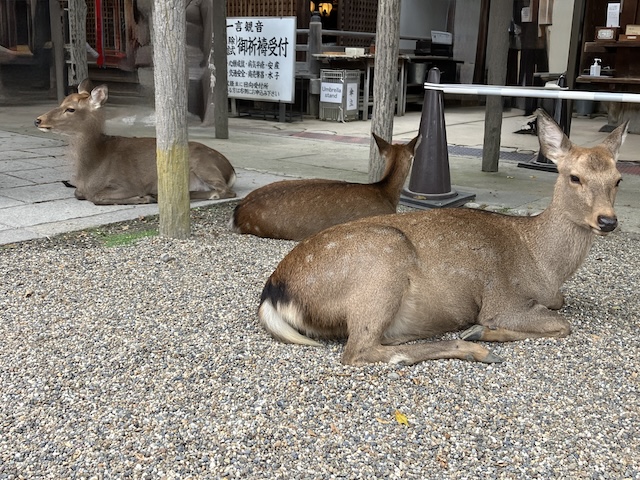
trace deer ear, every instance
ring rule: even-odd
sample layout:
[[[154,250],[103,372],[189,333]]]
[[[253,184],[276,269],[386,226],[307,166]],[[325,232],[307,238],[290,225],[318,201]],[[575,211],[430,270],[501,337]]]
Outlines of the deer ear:
[[[84,93],[89,94],[90,92],[92,87],[91,82],[89,79],[85,79],[79,84],[78,89],[78,93]]]
[[[419,134],[406,145],[406,148],[410,150],[412,154],[416,155],[415,154],[415,153],[422,140],[422,136],[423,135]]]
[[[90,106],[95,110],[102,107],[106,101],[108,97],[108,89],[106,85],[101,85],[95,88],[91,91]]]
[[[601,144],[610,150],[616,160],[618,159],[619,150],[626,138],[629,124],[629,121],[624,122],[626,123],[620,125],[607,136]]]
[[[378,147],[380,153],[384,152],[385,149],[389,147],[389,143],[388,143],[382,138],[372,132],[372,135],[374,138]]]
[[[536,110],[537,118],[537,129],[539,142],[542,154],[556,164],[566,156],[571,148],[572,144],[565,134],[552,117],[547,114],[543,109]]]

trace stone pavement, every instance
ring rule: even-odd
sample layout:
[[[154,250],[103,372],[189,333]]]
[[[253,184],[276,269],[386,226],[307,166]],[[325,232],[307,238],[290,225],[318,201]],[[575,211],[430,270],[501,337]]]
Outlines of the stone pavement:
[[[74,198],[73,189],[65,187],[62,181],[71,178],[71,166],[64,152],[65,139],[38,131],[32,124],[35,117],[55,106],[55,100],[43,100],[24,105],[8,105],[0,107],[0,245],[73,231],[158,213],[156,205],[120,206],[98,206]],[[369,120],[341,123],[307,119],[281,124],[272,119],[230,118],[230,139],[222,140],[213,138],[213,128],[201,126],[195,118],[190,119],[189,138],[217,149],[227,156],[238,171],[238,180],[234,188],[240,198],[261,185],[285,178],[330,178],[366,182],[371,126]],[[484,112],[482,107],[457,107],[445,109],[451,176],[455,190],[476,194],[475,203],[491,208],[535,212],[545,208],[551,195],[556,174],[516,167],[518,162],[534,159],[538,144],[536,136],[515,134],[529,119],[516,109],[505,112],[501,140],[502,149],[499,173],[481,173]],[[640,135],[629,135],[621,153],[621,169],[624,179],[616,205],[622,231],[640,232],[640,162],[640,144]],[[138,106],[108,105],[108,133],[141,136],[154,136],[153,109]],[[598,132],[606,119],[573,118],[571,140],[582,145],[597,144],[606,134]],[[394,119],[394,141],[406,142],[417,134],[421,112],[410,112]],[[193,202],[194,207],[213,202]]]

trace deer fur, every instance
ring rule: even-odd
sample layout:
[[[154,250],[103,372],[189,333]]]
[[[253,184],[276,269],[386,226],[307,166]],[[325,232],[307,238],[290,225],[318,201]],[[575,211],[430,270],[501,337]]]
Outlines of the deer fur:
[[[301,242],[282,260],[265,284],[258,312],[261,323],[272,336],[284,342],[308,345],[320,345],[314,338],[348,338],[342,358],[344,364],[379,362],[411,364],[430,359],[456,358],[484,362],[500,362],[500,358],[473,340],[501,342],[540,337],[564,337],[570,333],[570,323],[556,311],[565,303],[560,287],[582,264],[596,235],[605,235],[616,228],[617,220],[613,205],[621,178],[616,166],[618,151],[626,134],[626,125],[620,126],[598,146],[585,148],[573,144],[548,114],[538,111],[539,141],[543,154],[557,164],[558,176],[550,205],[539,216],[517,217],[465,208],[424,211],[367,218],[333,227]],[[422,342],[406,345],[409,341],[423,339],[463,329],[462,339]]]
[[[90,201],[97,205],[153,203],[157,201],[158,185],[156,158],[156,139],[104,135],[105,120],[103,107],[108,97],[107,85],[97,86],[91,90],[89,81],[85,80],[80,85],[77,92],[66,97],[58,107],[38,117],[34,126],[43,131],[63,134],[69,137],[69,152],[74,161],[74,180],[76,198]],[[232,187],[236,178],[235,170],[224,155],[200,143],[189,142],[189,187],[191,199],[214,199],[235,197]]]
[[[236,208],[229,224],[230,229],[238,233],[252,234],[261,237],[294,240],[301,240],[331,226],[364,217],[385,214],[395,213],[399,201],[400,193],[410,169],[415,150],[420,142],[418,136],[405,145],[392,145],[373,133],[375,140],[382,157],[386,160],[386,169],[380,181],[370,184],[352,183],[343,181],[318,179],[288,180],[271,183],[251,192]]]

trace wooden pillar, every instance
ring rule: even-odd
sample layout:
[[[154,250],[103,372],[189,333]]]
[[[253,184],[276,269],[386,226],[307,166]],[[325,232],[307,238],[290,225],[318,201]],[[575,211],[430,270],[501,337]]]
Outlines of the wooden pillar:
[[[87,51],[86,46],[87,42],[86,37],[86,24],[87,8],[85,0],[69,0],[69,28],[70,50],[70,68],[68,80],[69,85],[77,86],[84,80],[88,78],[88,74]]]
[[[190,203],[188,187],[189,173],[189,160],[187,118],[187,79],[186,54],[186,20],[184,9],[164,0],[154,0],[152,39],[154,48],[153,54],[155,95],[158,186],[159,225],[160,235],[180,239],[188,238],[190,234]]]
[[[574,0],[573,15],[566,75],[567,87],[572,90],[576,88],[576,79],[580,72],[580,61],[582,49],[582,31],[585,14],[586,0]],[[566,134],[568,137],[570,134],[573,106],[573,100],[567,100],[566,108],[568,113],[567,117]]]
[[[487,47],[486,52],[488,72],[487,77],[488,85],[505,85],[509,44],[509,35],[508,30],[512,15],[513,0],[491,0],[490,5]],[[497,172],[500,150],[501,132],[503,108],[503,98],[499,96],[488,96],[486,100],[483,156],[482,161],[482,171],[489,172]]]
[[[66,68],[64,57],[64,45],[63,22],[62,11],[58,0],[49,0],[50,14],[51,35],[53,47],[54,61],[54,67],[56,90],[57,99],[60,104],[66,95],[65,67]]]
[[[227,60],[227,53],[226,0],[207,0],[202,7],[204,24],[209,27],[205,31],[205,35],[210,31],[210,46],[208,54],[208,76],[205,80],[205,111],[202,124],[209,125],[213,124],[216,138],[229,139],[228,113]]]
[[[372,131],[388,142],[392,142],[394,115],[394,106],[398,89],[398,64],[399,44],[400,0],[379,0],[377,16],[376,41],[375,61],[374,65],[375,71],[373,85],[373,94],[374,100],[373,105],[371,127]],[[380,179],[384,171],[385,166],[374,139],[371,136],[370,145],[369,168],[369,181],[374,182]]]

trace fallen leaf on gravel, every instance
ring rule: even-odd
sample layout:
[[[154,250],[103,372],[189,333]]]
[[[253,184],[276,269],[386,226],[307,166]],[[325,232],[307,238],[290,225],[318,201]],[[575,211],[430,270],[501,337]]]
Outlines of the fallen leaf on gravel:
[[[398,410],[396,410],[395,413],[395,418],[398,423],[402,425],[409,426],[409,423],[407,417],[402,413]]]

